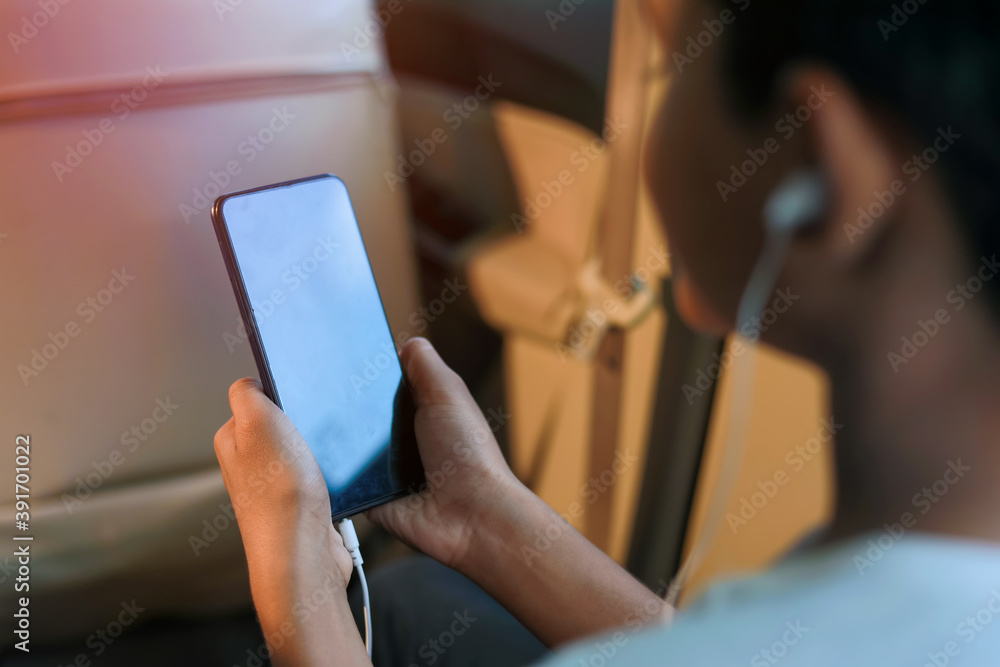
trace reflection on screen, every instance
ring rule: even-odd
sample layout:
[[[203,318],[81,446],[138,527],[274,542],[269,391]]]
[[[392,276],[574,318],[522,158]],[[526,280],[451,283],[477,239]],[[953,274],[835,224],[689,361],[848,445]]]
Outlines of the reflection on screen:
[[[333,514],[385,497],[422,480],[413,433],[413,409],[368,261],[346,188],[339,179],[330,177],[227,199],[222,210],[281,406],[302,433],[318,461],[329,488]]]

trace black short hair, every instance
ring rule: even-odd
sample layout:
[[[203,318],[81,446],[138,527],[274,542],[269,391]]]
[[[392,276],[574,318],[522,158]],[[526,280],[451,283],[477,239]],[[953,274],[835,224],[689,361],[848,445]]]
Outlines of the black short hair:
[[[752,118],[764,112],[772,102],[776,77],[794,61],[814,61],[837,70],[865,102],[889,111],[915,139],[930,147],[941,128],[952,127],[961,137],[940,159],[940,172],[975,261],[1000,251],[1000,222],[997,218],[1000,199],[1000,54],[1000,3],[982,0],[712,0],[719,6],[732,10],[737,16],[720,40],[729,97],[738,114]],[[996,304],[1000,307],[1000,285],[991,285]]]

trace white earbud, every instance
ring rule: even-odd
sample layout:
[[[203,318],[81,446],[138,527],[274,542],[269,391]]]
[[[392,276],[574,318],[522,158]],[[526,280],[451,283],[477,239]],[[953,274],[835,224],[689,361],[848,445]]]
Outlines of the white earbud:
[[[791,174],[773,191],[766,204],[764,211],[764,217],[767,231],[771,233],[791,232],[804,228],[817,221],[827,207],[827,184],[824,175],[816,169],[804,169]]]

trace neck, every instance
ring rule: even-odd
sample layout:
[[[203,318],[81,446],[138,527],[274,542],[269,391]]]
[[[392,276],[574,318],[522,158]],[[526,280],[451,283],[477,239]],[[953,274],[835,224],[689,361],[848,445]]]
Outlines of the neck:
[[[898,325],[909,318],[890,318],[851,364],[827,368],[832,384],[833,413],[843,426],[836,444],[837,492],[836,515],[825,539],[832,540],[872,530],[885,532],[887,524],[897,530],[928,532],[1000,541],[1000,481],[994,478],[1000,456],[996,433],[1000,433],[1000,340],[989,314],[988,296],[982,293],[958,311],[957,302],[935,304],[901,332]],[[942,315],[936,329],[931,323],[935,312]],[[914,345],[904,346],[903,335]]]

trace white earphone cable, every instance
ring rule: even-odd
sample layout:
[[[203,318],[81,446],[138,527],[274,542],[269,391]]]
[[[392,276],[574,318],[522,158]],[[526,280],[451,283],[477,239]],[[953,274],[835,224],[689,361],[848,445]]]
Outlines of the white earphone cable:
[[[732,402],[724,439],[723,462],[701,533],[668,588],[666,602],[676,608],[678,598],[694,569],[700,565],[713,541],[724,518],[726,507],[742,461],[744,435],[748,429],[752,408],[753,380],[756,362],[756,342],[743,338],[746,352],[733,363]],[[768,234],[764,250],[758,260],[738,309],[738,330],[748,324],[763,312],[781,269],[781,261],[791,240],[791,233]]]
[[[788,177],[769,199],[763,212],[766,232],[764,244],[739,304],[737,316],[737,333],[764,312],[782,270],[788,249],[796,233],[819,218],[827,206],[827,187],[823,173],[813,169],[804,169]],[[756,364],[757,340],[743,339],[747,352],[733,363],[732,400],[724,441],[722,466],[701,532],[669,586],[665,599],[671,606],[676,607],[679,596],[695,568],[701,564],[724,519],[725,511],[739,471],[743,453],[744,435],[749,427],[753,397],[753,380]]]
[[[363,567],[364,561],[360,551],[360,543],[352,520],[348,518],[338,522],[337,527],[344,541],[345,548],[349,551],[358,577],[362,592],[364,621],[365,621],[365,645],[370,659],[372,655],[372,624],[370,599],[367,581]]]

